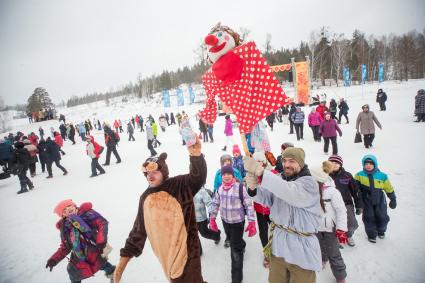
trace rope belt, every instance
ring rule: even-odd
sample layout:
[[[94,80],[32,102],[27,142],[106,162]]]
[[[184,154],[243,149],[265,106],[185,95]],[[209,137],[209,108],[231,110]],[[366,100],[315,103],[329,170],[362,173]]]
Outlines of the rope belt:
[[[314,235],[314,233],[302,232],[300,232],[294,229],[278,224],[277,224],[272,221],[269,230],[269,236],[267,245],[263,248],[263,252],[266,259],[270,261],[272,252],[272,246],[273,234],[274,230],[276,227],[289,233],[295,234],[301,236],[308,237]]]

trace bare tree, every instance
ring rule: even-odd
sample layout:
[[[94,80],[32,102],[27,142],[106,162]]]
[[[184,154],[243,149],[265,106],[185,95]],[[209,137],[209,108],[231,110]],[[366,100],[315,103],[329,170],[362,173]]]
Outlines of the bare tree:
[[[246,42],[247,39],[251,31],[249,29],[242,27],[239,30],[239,32],[240,38],[242,42]]]
[[[339,85],[339,80],[342,69],[344,65],[346,56],[349,46],[349,42],[344,38],[344,34],[334,34],[331,47],[332,53],[332,61],[333,67],[336,73],[336,81],[338,87]]]
[[[205,44],[204,43],[203,39],[201,39],[200,42],[197,47],[193,52],[195,53],[197,62],[201,63],[203,65],[207,64],[207,48]]]

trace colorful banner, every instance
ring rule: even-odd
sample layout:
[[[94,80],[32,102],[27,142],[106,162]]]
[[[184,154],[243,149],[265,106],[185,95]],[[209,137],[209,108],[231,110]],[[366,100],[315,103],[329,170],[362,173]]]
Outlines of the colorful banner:
[[[384,65],[381,63],[379,63],[378,70],[378,80],[381,84],[384,80]]]
[[[365,64],[362,64],[361,67],[361,80],[363,84],[366,80],[367,76],[367,69]]]
[[[168,107],[172,106],[170,104],[170,97],[169,92],[168,90],[164,90],[162,93],[164,105],[164,107]]]
[[[178,106],[184,106],[184,100],[183,91],[179,88],[176,89],[176,94],[177,98]]]
[[[348,67],[344,67],[343,70],[343,74],[344,86],[350,86],[351,84],[350,76],[350,72]]]
[[[193,104],[195,100],[195,93],[192,87],[193,86],[189,86],[188,91],[189,89],[189,94],[190,104]]]
[[[295,63],[295,67],[296,89],[297,97],[296,101],[299,103],[309,104],[309,76],[308,63],[306,62],[297,62],[299,63]]]
[[[291,64],[284,64],[280,65],[270,66],[270,68],[271,68],[273,72],[286,71],[290,71],[292,66]]]

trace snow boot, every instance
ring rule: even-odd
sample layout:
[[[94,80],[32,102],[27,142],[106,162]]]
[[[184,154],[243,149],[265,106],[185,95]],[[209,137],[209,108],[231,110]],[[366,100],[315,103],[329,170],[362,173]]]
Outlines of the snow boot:
[[[376,243],[376,238],[368,238],[368,241],[372,243]]]
[[[224,245],[225,248],[229,248],[230,246],[230,240],[226,239]]]
[[[35,189],[34,188],[34,186],[32,182],[28,182],[28,185],[27,183],[29,190]]]
[[[382,233],[378,233],[378,237],[381,239],[384,239],[385,238],[385,234],[383,231]]]
[[[222,149],[222,151],[226,151],[227,147],[228,146],[224,146]]]
[[[26,184],[22,184],[24,185],[21,185],[21,190],[16,193],[19,194],[20,194],[28,192],[28,190]]]
[[[348,244],[347,242],[348,246],[353,247],[355,246],[355,242],[353,238],[352,237],[348,237]]]

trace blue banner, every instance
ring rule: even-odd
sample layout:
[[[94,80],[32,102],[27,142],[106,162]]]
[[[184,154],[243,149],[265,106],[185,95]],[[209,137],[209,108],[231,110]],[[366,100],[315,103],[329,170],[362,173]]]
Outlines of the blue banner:
[[[164,107],[168,107],[172,106],[170,104],[170,97],[169,92],[168,90],[164,90],[162,93],[164,105]]]
[[[350,72],[348,67],[344,67],[343,70],[343,74],[344,86],[350,86],[351,83],[350,78]]]
[[[379,63],[378,72],[378,80],[380,83],[384,81],[384,65],[381,63]]]
[[[188,90],[189,90],[190,105],[191,104],[193,104],[195,99],[195,92],[193,90],[192,86],[189,86]]]
[[[366,80],[367,74],[367,69],[365,64],[362,64],[361,67],[361,80],[363,84]]]
[[[176,89],[176,94],[177,98],[178,106],[184,106],[184,100],[183,91],[179,88]]]

